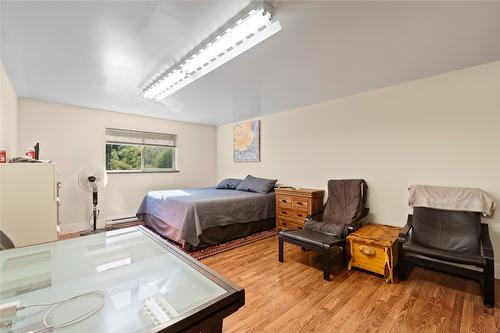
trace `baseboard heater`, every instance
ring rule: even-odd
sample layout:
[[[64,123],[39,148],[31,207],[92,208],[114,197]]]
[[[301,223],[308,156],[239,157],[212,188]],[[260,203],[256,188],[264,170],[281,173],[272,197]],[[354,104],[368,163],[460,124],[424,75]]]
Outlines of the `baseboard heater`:
[[[107,220],[105,221],[106,225],[106,226],[111,225],[119,224],[130,223],[139,221],[136,216],[130,216],[128,217],[124,217]]]

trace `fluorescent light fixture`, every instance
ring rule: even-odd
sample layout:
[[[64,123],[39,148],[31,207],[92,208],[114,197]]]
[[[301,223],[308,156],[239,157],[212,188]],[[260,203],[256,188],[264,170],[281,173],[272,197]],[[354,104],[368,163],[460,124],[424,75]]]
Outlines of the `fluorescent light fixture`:
[[[281,30],[280,22],[272,19],[272,7],[265,2],[251,3],[251,4],[196,47],[185,55],[181,60],[155,76],[155,78],[148,82],[143,90],[143,96],[147,99],[159,101],[232,59]]]

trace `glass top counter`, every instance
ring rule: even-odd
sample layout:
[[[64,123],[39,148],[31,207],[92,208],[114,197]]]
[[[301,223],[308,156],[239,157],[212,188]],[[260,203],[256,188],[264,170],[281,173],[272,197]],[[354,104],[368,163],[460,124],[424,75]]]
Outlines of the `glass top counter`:
[[[0,304],[18,301],[24,305],[52,303],[91,291],[102,291],[105,295],[105,304],[101,311],[87,319],[68,327],[57,329],[56,332],[178,332],[204,321],[220,312],[234,312],[244,304],[244,291],[143,227],[132,227],[66,240],[4,251],[0,251]],[[0,332],[25,332],[43,327],[43,317],[48,309],[43,307],[30,307],[10,317],[1,318],[4,324],[12,322],[11,328],[1,328]],[[59,308],[51,314],[50,322],[56,325],[72,319],[94,308],[101,300],[87,296]]]

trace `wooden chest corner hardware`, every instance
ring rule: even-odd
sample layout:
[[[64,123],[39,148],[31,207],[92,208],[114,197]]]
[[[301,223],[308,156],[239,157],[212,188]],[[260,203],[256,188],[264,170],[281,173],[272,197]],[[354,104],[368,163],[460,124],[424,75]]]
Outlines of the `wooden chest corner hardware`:
[[[322,209],[324,196],[324,191],[315,189],[302,189],[280,188],[276,190],[276,223],[277,229],[290,229],[303,228],[304,224],[304,219],[309,215],[317,212]]]
[[[396,240],[401,228],[383,225],[368,224],[347,237],[347,243],[349,259],[348,264],[348,269],[351,270],[353,266],[375,273],[379,274],[384,276],[386,282],[394,282],[394,268],[397,263],[397,251]]]

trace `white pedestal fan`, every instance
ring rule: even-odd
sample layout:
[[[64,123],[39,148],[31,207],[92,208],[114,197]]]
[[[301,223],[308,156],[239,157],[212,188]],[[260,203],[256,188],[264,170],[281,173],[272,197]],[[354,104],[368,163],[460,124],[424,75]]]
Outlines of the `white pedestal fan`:
[[[79,174],[78,181],[79,185],[83,190],[87,192],[92,193],[92,211],[91,216],[89,219],[89,229],[80,233],[82,236],[85,235],[101,232],[106,230],[103,229],[97,229],[97,219],[99,214],[99,210],[97,209],[98,201],[98,192],[105,188],[107,184],[107,174],[104,170],[100,170],[93,168],[86,168]],[[90,220],[93,220],[93,225],[90,225]]]

